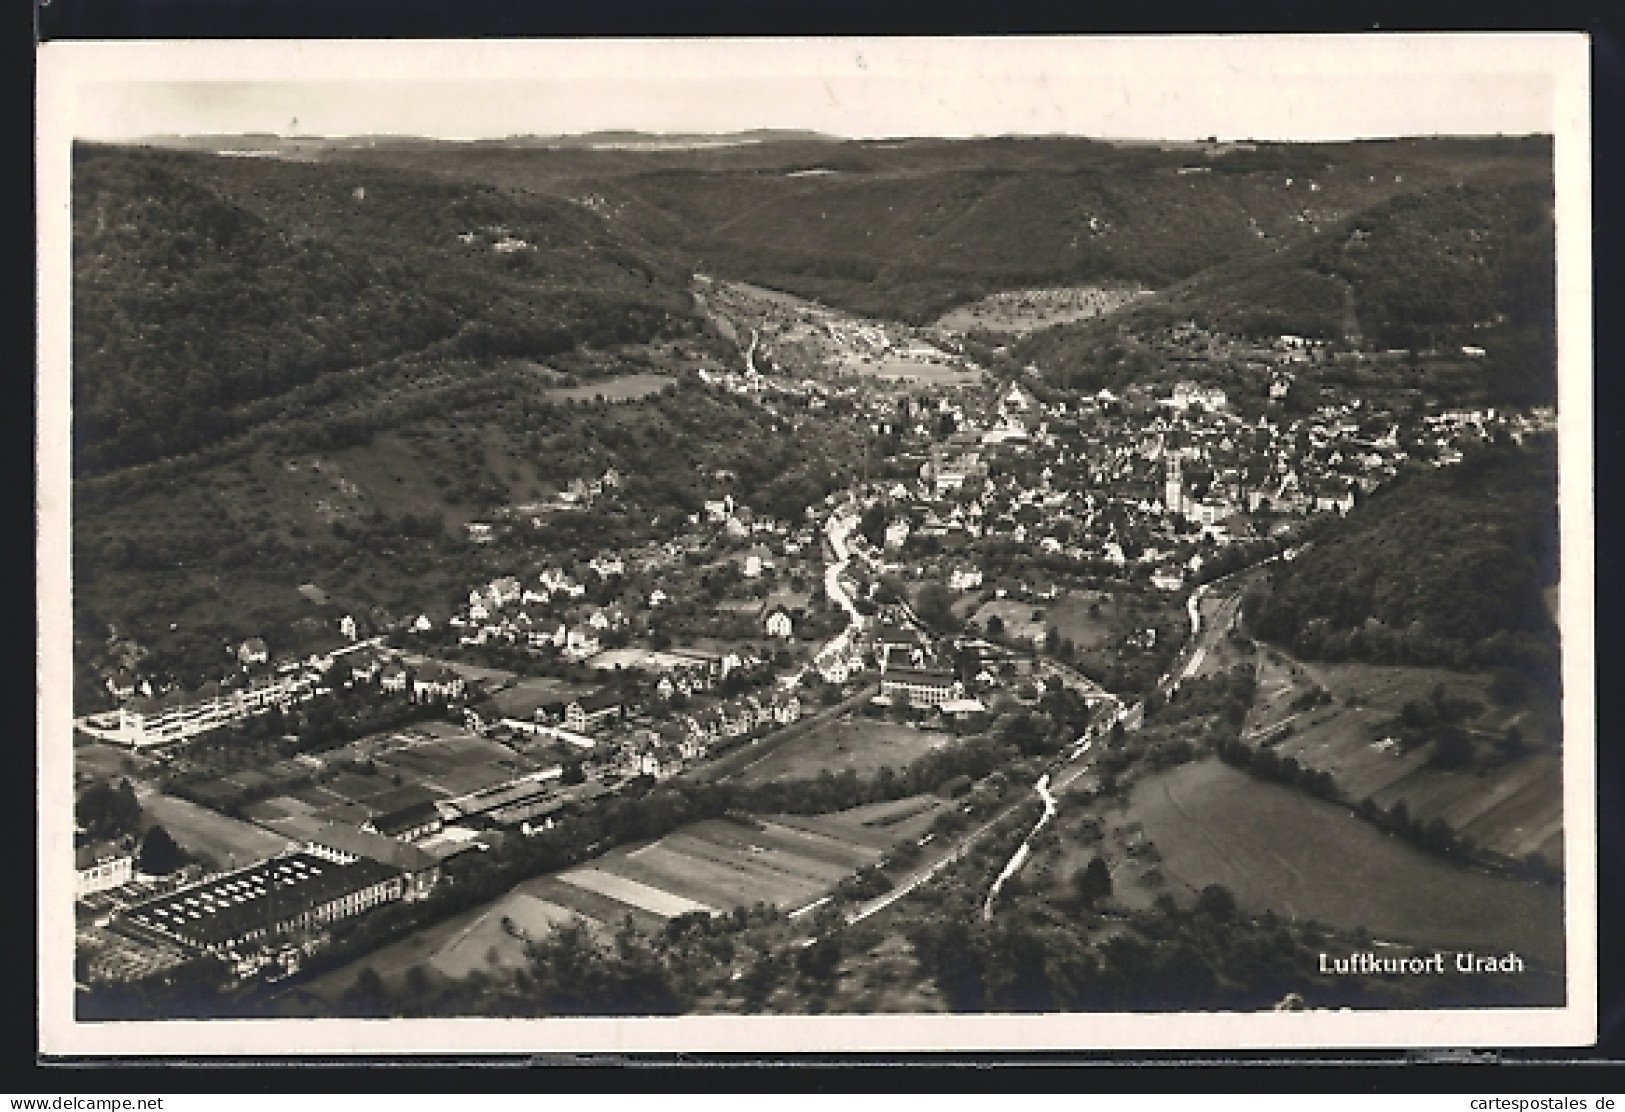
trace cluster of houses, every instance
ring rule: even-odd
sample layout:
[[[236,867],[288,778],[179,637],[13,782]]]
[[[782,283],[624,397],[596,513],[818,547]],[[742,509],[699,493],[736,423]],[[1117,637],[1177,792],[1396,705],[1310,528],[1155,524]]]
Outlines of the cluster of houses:
[[[249,655],[256,670],[210,682],[191,692],[176,689],[154,695],[149,682],[144,681],[139,691],[118,692],[126,699],[112,713],[89,716],[78,725],[108,741],[139,750],[166,746],[239,723],[275,709],[285,709],[329,693],[328,676],[334,665],[334,656],[324,654],[271,667],[262,640],[255,638],[244,646],[254,646]]]
[[[549,646],[571,659],[585,659],[601,651],[600,636],[604,631],[624,627],[629,619],[621,606],[595,607],[581,602],[588,588],[558,568],[546,568],[537,577],[535,585],[527,586],[516,576],[500,576],[469,592],[466,606],[448,620],[463,645],[482,645],[493,641],[539,648]],[[591,569],[602,579],[624,574],[625,566],[620,557],[600,556],[591,561]],[[557,611],[561,604],[575,620],[556,620],[544,614],[544,610]]]
[[[1503,426],[1517,435],[1542,428],[1540,411],[1510,417],[1487,411],[1443,414],[1427,419],[1371,409],[1362,399],[1338,399],[1300,416],[1269,410],[1251,421],[1236,415],[1223,388],[1181,380],[1169,386],[1132,385],[1120,396],[1108,390],[1063,400],[1041,400],[1015,383],[977,411],[971,398],[939,399],[934,410],[919,408],[901,423],[906,449],[921,458],[917,482],[895,482],[871,495],[889,503],[884,559],[931,557],[951,590],[966,591],[981,586],[975,563],[954,556],[973,540],[990,537],[1010,542],[1034,556],[1105,565],[1142,574],[1159,589],[1179,591],[1219,548],[1284,527],[1283,520],[1318,514],[1343,514],[1417,455],[1450,463],[1461,441]],[[1268,351],[1275,395],[1284,392],[1293,362],[1308,358],[1315,342],[1286,337]],[[955,431],[942,435],[935,420],[946,413]]]

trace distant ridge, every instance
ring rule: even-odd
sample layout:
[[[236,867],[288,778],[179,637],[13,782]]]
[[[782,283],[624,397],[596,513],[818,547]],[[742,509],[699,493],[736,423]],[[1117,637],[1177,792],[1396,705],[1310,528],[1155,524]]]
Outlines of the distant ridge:
[[[115,144],[190,150],[232,151],[247,150],[293,154],[327,150],[428,147],[447,145],[541,149],[597,150],[685,150],[731,147],[770,143],[845,142],[844,138],[814,131],[790,129],[758,129],[729,133],[667,133],[610,130],[573,135],[522,135],[469,139],[390,134],[337,136],[293,135],[259,132],[226,134],[155,135],[110,142]]]
[[[605,149],[668,150],[731,146],[778,142],[843,142],[844,138],[814,131],[791,129],[754,129],[749,131],[728,133],[660,133],[637,131],[600,131],[577,135],[515,137],[507,140],[490,140],[486,142],[571,149]]]

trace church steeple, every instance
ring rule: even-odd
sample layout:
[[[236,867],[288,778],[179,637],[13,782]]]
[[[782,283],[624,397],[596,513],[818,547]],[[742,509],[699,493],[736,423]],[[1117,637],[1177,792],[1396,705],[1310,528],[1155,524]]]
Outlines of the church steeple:
[[[1185,500],[1179,456],[1169,455],[1163,500],[1166,513],[1180,515],[1185,514]]]

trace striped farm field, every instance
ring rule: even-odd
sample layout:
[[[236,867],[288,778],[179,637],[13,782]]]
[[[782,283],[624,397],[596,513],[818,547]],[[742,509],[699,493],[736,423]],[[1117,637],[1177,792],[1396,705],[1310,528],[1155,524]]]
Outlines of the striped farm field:
[[[492,973],[519,968],[528,960],[526,946],[562,924],[581,918],[596,932],[614,932],[629,918],[638,930],[658,934],[670,919],[689,913],[729,913],[739,907],[767,903],[789,912],[814,903],[859,869],[877,862],[918,824],[930,821],[936,806],[920,809],[935,797],[920,797],[821,816],[779,816],[743,822],[718,819],[694,823],[642,846],[623,846],[570,870],[521,882],[502,896],[374,952],[312,982],[310,992],[330,1002],[352,984],[362,967],[373,968],[392,983],[397,983],[414,964],[453,981],[477,971]]]
[[[666,918],[671,918],[697,911],[710,912],[720,910],[658,888],[592,867],[574,869],[559,875],[561,880],[576,887],[600,894]]]
[[[793,877],[800,877],[823,883],[834,883],[858,866],[850,864],[830,862],[789,850],[764,838],[744,845],[722,841],[697,832],[687,832],[669,837],[664,842],[666,847],[695,857],[727,863],[738,860],[744,855],[744,860]]]
[[[833,843],[843,843],[869,850],[878,858],[895,840],[886,830],[867,828],[859,824],[842,823],[831,816],[775,815],[774,822],[812,838],[820,839]]]
[[[749,862],[740,854],[730,861],[711,860],[655,844],[622,856],[608,858],[600,862],[603,868],[623,877],[663,889],[719,911],[729,911],[739,906],[749,906],[759,901],[774,904],[794,902],[829,885],[806,877],[791,877]]]
[[[879,855],[874,849],[791,828],[777,823],[764,823],[763,828],[756,831],[740,831],[750,840],[745,844],[766,846],[850,872],[873,862]],[[710,838],[724,838],[726,834],[708,829],[695,828],[694,833]]]

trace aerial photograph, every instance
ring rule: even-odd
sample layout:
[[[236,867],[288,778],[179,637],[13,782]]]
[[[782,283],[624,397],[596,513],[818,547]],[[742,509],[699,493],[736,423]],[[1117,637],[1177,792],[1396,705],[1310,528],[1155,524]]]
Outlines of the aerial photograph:
[[[1091,126],[842,126],[839,111],[775,112],[746,85],[725,111],[568,116],[561,97],[468,98],[490,127],[451,130],[448,85],[370,90],[250,82],[150,88],[150,132],[75,135],[70,148],[72,1013],[76,1021],[1278,1012],[1561,1008],[1570,1001],[1558,480],[1557,249],[1552,125],[1307,139],[1262,128],[1129,135]]]

